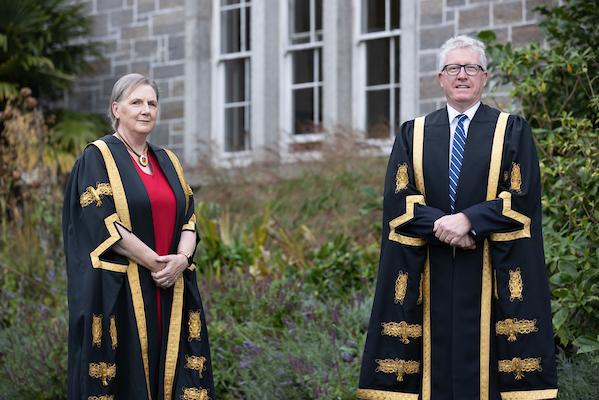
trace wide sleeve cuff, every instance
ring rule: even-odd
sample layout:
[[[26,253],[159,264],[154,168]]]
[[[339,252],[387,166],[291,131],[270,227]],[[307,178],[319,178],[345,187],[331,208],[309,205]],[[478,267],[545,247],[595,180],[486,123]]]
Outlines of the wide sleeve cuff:
[[[554,389],[533,390],[521,391],[516,391],[502,392],[500,393],[502,400],[538,400],[555,399],[558,393],[558,389],[556,388]]]
[[[387,391],[370,389],[358,389],[357,394],[357,399],[368,400],[418,400],[419,396],[418,394],[398,392]]]

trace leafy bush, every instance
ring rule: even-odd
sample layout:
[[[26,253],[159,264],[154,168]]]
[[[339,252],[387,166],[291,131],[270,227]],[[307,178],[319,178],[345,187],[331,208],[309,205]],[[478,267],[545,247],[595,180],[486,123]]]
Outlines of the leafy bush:
[[[532,127],[538,147],[542,174],[544,219],[543,224],[546,247],[546,257],[551,277],[553,300],[553,323],[557,335],[564,346],[574,344],[579,352],[599,352],[599,232],[599,214],[597,201],[599,190],[599,32],[595,27],[599,24],[599,9],[593,0],[565,0],[562,6],[551,9],[540,9],[545,18],[541,25],[548,39],[545,46],[534,43],[519,49],[513,49],[510,44],[497,44],[493,32],[481,32],[480,37],[487,42],[491,60],[492,76],[498,76],[501,84],[510,84],[513,95]]]

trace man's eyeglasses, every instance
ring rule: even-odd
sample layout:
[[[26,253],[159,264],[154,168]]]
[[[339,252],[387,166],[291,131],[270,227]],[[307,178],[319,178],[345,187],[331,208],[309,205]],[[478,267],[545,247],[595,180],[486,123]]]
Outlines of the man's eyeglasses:
[[[470,76],[476,76],[479,72],[484,71],[483,67],[481,65],[473,64],[448,64],[443,67],[442,71],[445,71],[448,75],[453,76],[458,75],[463,67],[466,73],[466,74]]]

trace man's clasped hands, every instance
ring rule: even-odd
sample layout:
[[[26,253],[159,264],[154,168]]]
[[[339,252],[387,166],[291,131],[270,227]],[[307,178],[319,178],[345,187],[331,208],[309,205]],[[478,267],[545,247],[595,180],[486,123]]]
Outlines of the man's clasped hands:
[[[433,231],[439,240],[452,246],[468,250],[476,249],[476,245],[474,239],[469,234],[471,227],[470,219],[463,213],[458,213],[456,214],[446,215],[438,219],[434,222]]]

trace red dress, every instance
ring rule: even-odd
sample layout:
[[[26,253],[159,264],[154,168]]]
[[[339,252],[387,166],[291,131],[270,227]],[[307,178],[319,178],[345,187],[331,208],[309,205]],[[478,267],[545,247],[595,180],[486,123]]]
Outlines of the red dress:
[[[155,251],[160,256],[169,254],[174,231],[176,215],[176,201],[174,193],[168,181],[160,168],[158,163],[153,153],[148,151],[149,164],[152,170],[152,174],[148,174],[143,171],[138,164],[132,157],[134,163],[137,171],[146,189],[151,205],[152,216],[155,244]],[[156,297],[159,334],[159,343],[161,339],[162,324],[161,301],[161,289],[156,286]]]

